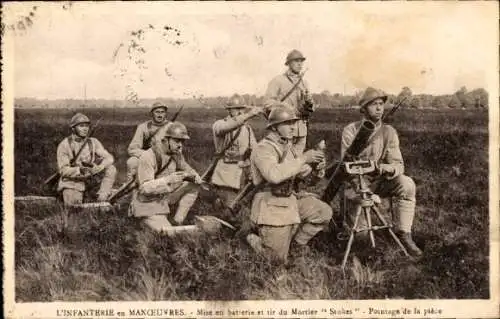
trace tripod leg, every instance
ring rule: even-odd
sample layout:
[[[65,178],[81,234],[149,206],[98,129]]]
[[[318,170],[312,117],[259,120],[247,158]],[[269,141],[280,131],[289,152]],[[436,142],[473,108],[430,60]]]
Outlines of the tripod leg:
[[[365,214],[368,226],[369,234],[372,246],[372,248],[375,248],[375,242],[374,235],[372,227],[371,215],[370,213],[371,207],[363,207]]]
[[[392,237],[398,245],[403,251],[406,256],[410,256],[409,255],[406,249],[399,239],[395,234],[393,230],[392,229],[392,224],[388,229],[388,230]],[[388,225],[378,209],[374,206],[373,208],[378,218],[383,224],[385,226],[387,226]]]
[[[362,210],[361,206],[359,205],[356,210],[356,215],[355,219],[354,224],[351,230],[349,239],[344,255],[341,268],[344,271],[348,256],[350,252],[356,230],[357,230],[357,226],[359,218],[361,214]]]

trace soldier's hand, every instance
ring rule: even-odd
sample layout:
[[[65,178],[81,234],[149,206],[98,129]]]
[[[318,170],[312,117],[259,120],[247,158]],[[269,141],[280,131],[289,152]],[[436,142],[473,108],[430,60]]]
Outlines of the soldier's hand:
[[[393,166],[392,168],[392,165],[386,164],[380,164],[376,167],[378,168],[378,173],[381,175],[389,175],[394,174],[395,170]]]
[[[309,165],[306,164],[302,166],[300,171],[298,175],[300,176],[298,177],[304,178],[309,175],[312,171],[312,167]]]
[[[306,150],[303,155],[305,159],[305,163],[309,163],[307,164],[314,163],[318,163],[324,160],[324,152],[312,149],[307,151]]]
[[[95,165],[90,169],[90,173],[93,175],[99,174],[100,172],[104,170],[104,167],[100,165]]]
[[[167,176],[170,183],[174,184],[178,183],[182,183],[187,176],[187,174],[186,173],[182,171],[177,171],[179,172],[175,172]]]
[[[316,169],[317,170],[322,170],[326,168],[326,162],[323,158],[323,160],[317,164]]]
[[[81,166],[79,169],[80,169],[80,175],[83,177],[88,177],[92,175],[92,168],[88,167]]]

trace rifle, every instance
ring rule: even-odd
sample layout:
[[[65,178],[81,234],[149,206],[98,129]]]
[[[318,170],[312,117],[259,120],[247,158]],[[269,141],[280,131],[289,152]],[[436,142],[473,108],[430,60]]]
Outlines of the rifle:
[[[360,127],[353,141],[346,151],[341,160],[327,169],[328,182],[321,200],[329,203],[334,199],[343,182],[348,176],[348,175],[343,168],[343,163],[347,157],[357,157],[367,146],[370,137],[375,129],[375,124],[369,121],[364,121]],[[388,112],[382,116],[381,120],[382,122],[394,113],[408,97],[404,97]]]
[[[95,133],[97,126],[98,128],[99,123],[102,119],[102,117],[96,121],[96,123],[89,132],[85,138],[82,144],[79,149],[75,155],[70,161],[70,166],[74,166],[75,165],[78,158],[81,154],[84,148],[93,134]],[[56,172],[50,176],[44,181],[44,185],[49,185],[51,189],[53,188],[54,184],[58,181],[60,177],[60,173]]]
[[[109,197],[108,201],[112,204],[113,204],[119,199],[129,193],[133,190],[138,187],[138,186],[136,182],[136,178],[134,178],[122,185],[114,194]],[[163,166],[161,167],[155,175],[157,176],[165,170],[170,164],[174,157],[170,157],[169,161]],[[177,118],[181,112],[184,106],[185,105],[182,105],[179,110],[175,113],[170,121],[170,122],[174,122]],[[151,137],[151,140],[160,130],[159,128]]]

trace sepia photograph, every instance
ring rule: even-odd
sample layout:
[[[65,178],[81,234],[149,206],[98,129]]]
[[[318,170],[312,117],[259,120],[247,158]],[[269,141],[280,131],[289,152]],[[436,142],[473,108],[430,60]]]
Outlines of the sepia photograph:
[[[262,2],[9,2],[2,5],[2,106],[4,313],[7,318],[499,318],[499,250],[498,193],[499,171],[499,11],[497,2],[416,1]]]

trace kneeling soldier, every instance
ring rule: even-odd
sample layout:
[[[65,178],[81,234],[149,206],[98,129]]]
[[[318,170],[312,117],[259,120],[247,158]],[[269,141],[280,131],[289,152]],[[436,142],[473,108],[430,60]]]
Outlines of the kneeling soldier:
[[[341,151],[343,157],[350,145],[353,141],[361,124],[367,120],[375,124],[375,130],[369,138],[367,147],[358,155],[360,160],[373,160],[377,165],[377,172],[376,176],[368,176],[366,177],[370,184],[370,189],[376,194],[382,197],[396,197],[396,208],[398,215],[398,221],[396,233],[407,249],[409,253],[415,256],[420,256],[422,252],[412,239],[411,233],[412,225],[415,213],[416,199],[416,187],[413,179],[404,174],[404,164],[400,148],[398,135],[396,131],[392,126],[382,123],[381,119],[384,112],[384,105],[387,99],[386,95],[373,88],[367,88],[360,101],[361,111],[365,117],[360,121],[351,123],[344,128],[342,136]],[[349,193],[349,187],[345,190]]]
[[[255,234],[247,238],[254,249],[267,251],[282,261],[286,262],[290,245],[293,240],[295,246],[299,249],[306,246],[310,239],[327,226],[332,216],[332,210],[329,205],[312,196],[305,197],[298,199],[292,190],[294,178],[302,178],[311,173],[312,169],[308,164],[321,163],[324,158],[323,152],[316,150],[309,150],[303,153],[297,154],[293,142],[296,124],[299,119],[288,107],[278,107],[271,111],[268,118],[267,135],[257,145],[251,156],[251,170],[254,184],[259,188],[253,199],[251,210],[251,219],[257,226],[260,239],[256,240]]]
[[[255,135],[252,129],[246,122],[257,115],[262,112],[261,108],[255,107],[246,112],[244,111],[249,107],[245,105],[242,97],[235,95],[230,100],[226,107],[229,113],[229,117],[216,121],[213,125],[214,142],[216,151],[219,154],[222,150],[226,150],[216,165],[210,182],[216,186],[218,194],[227,207],[236,196],[237,191],[249,181],[249,156],[256,143]]]
[[[181,123],[172,121],[155,134],[152,147],[144,152],[139,159],[136,179],[138,183],[138,189],[134,191],[133,197],[130,207],[130,214],[136,217],[143,218],[146,224],[155,231],[168,233],[172,227],[172,223],[181,225],[198,196],[198,191],[196,187],[186,187],[190,180],[201,184],[201,179],[197,172],[187,164],[182,154],[183,142],[189,138],[186,127]],[[169,204],[177,204],[177,209],[171,222],[167,217],[170,213]]]
[[[131,180],[135,175],[137,168],[140,155],[151,147],[152,138],[159,129],[169,123],[166,116],[168,107],[161,103],[155,102],[152,106],[150,112],[153,119],[142,123],[137,126],[134,136],[128,148],[129,159],[127,161],[127,180]]]
[[[69,137],[65,138],[58,146],[57,151],[57,157],[58,169],[61,177],[58,184],[58,191],[62,192],[64,204],[69,206],[83,203],[84,193],[89,191],[98,184],[99,188],[97,192],[97,201],[106,201],[110,193],[116,177],[116,169],[113,164],[115,159],[103,146],[96,138],[90,137],[86,139],[89,133],[90,121],[88,117],[80,113],[76,113],[72,118],[70,122],[72,133]],[[81,150],[74,164],[71,166],[71,162]]]

